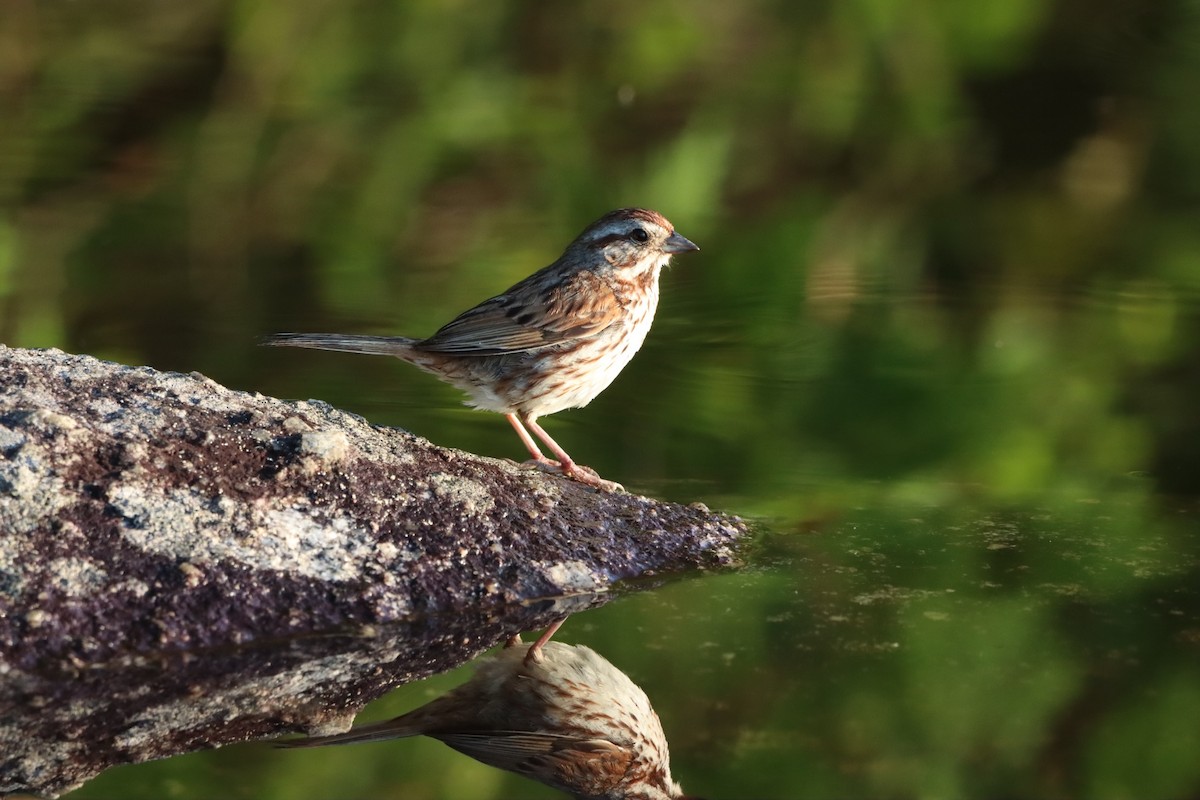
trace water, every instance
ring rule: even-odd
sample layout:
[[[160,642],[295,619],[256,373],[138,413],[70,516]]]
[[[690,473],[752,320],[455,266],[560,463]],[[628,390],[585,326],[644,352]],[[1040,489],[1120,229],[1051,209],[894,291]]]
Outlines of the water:
[[[1195,780],[1197,690],[1195,668],[1200,600],[1192,514],[1147,507],[1137,485],[1115,490],[1109,499],[1046,497],[1042,507],[985,512],[979,507],[902,504],[845,510],[837,519],[809,520],[802,529],[771,526],[744,570],[677,580],[571,617],[559,637],[589,644],[627,672],[652,697],[671,742],[675,774],[687,788],[717,796],[1091,796],[1178,795]],[[514,778],[502,777],[435,744],[410,740],[301,754],[251,744],[109,772],[75,796],[153,795],[202,796],[217,788],[247,798],[304,791],[315,796],[377,796],[400,790],[435,796],[555,796]],[[401,688],[368,710],[367,719],[399,714],[466,678],[460,672]]]
[[[1061,6],[1003,2],[992,13],[858,3],[796,13],[768,3],[703,3],[547,11],[504,2],[470,15],[441,6],[240,9],[222,5],[5,9],[0,52],[20,54],[0,64],[0,129],[11,144],[0,164],[0,341],[206,374],[228,386],[282,397],[315,398],[473,453],[521,458],[520,445],[502,418],[465,410],[456,391],[391,359],[256,348],[258,336],[287,330],[423,334],[552,260],[587,221],[623,204],[655,206],[701,247],[664,273],[660,314],[641,354],[592,406],[542,420],[570,453],[631,490],[742,514],[759,529],[742,569],[639,587],[570,619],[558,637],[594,647],[647,691],[670,738],[674,773],[688,791],[711,797],[1186,797],[1200,793],[1200,533],[1196,499],[1200,491],[1200,228],[1194,223],[1200,148],[1193,89],[1200,18],[1184,4]],[[71,797],[556,798],[550,790],[476,763],[430,740],[297,752],[251,742],[108,771]],[[367,709],[363,719],[398,714],[466,679],[467,667],[399,688]]]

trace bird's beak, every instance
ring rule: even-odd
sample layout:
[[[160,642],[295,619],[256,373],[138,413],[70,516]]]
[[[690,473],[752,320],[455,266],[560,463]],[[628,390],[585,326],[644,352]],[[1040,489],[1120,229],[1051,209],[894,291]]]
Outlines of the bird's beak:
[[[663,251],[669,254],[674,254],[692,251],[696,251],[700,249],[697,245],[681,235],[677,233],[672,233],[665,241],[663,247]]]

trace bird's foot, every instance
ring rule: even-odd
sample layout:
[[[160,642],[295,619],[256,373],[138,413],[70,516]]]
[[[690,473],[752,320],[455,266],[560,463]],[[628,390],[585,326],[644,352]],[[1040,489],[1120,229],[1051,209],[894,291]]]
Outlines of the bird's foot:
[[[624,487],[619,483],[601,478],[595,470],[586,466],[570,463],[564,467],[560,462],[546,458],[541,459],[531,459],[524,462],[526,466],[531,466],[544,472],[562,475],[581,483],[595,487],[601,491],[614,492],[625,492]]]
[[[529,648],[524,659],[524,664],[527,666],[544,661],[545,657],[542,652],[542,649],[550,640],[566,620],[565,616],[563,619],[558,620],[551,624],[535,642]]]
[[[540,458],[532,458],[525,461],[522,465],[536,468],[547,473],[561,474],[563,470],[560,462],[547,458],[544,457]]]
[[[597,488],[602,491],[613,492],[626,492],[622,484],[604,479],[592,468],[575,464],[568,470],[564,470],[563,474],[577,481]]]

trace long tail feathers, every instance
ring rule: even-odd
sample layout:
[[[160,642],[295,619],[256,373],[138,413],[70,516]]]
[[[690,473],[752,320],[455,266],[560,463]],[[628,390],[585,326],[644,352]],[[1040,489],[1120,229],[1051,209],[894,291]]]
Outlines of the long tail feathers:
[[[261,343],[267,346],[285,346],[324,350],[403,357],[415,340],[410,338],[335,334],[317,334],[283,333],[266,337]]]
[[[412,725],[398,724],[396,719],[383,722],[361,726],[341,734],[280,741],[273,742],[275,746],[283,748],[301,748],[381,741],[419,735],[423,732]]]

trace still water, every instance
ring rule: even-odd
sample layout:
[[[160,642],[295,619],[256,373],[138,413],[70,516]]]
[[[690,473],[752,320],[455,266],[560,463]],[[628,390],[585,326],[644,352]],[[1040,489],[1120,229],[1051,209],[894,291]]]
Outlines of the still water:
[[[651,2],[555,6],[510,2],[463,4],[8,3],[0,16],[0,341],[209,376],[228,387],[286,398],[315,398],[448,446],[496,457],[524,457],[504,419],[462,408],[458,392],[392,359],[257,347],[261,336],[288,331],[428,335],[458,313],[549,263],[588,221],[624,205],[657,208],[700,248],[664,273],[659,313],[645,347],[591,406],[541,420],[571,455],[634,492],[741,514],[757,527],[741,568],[629,587],[611,602],[570,617],[557,639],[590,646],[644,689],[663,721],[674,775],[694,795],[735,798],[1167,798],[1200,796],[1200,366],[1200,125],[1195,98],[1200,17],[1188,2],[991,3],[987,14],[965,3]],[[422,739],[294,752],[252,742],[109,770],[71,798],[550,798],[562,795]],[[399,714],[466,680],[468,667],[401,687],[367,708],[363,720]]]
[[[634,369],[593,407],[548,420],[579,451],[612,462],[602,472],[618,476],[632,489],[745,514],[757,522],[758,534],[741,569],[634,587],[605,606],[571,616],[557,638],[590,645],[644,688],[662,718],[675,776],[686,790],[714,797],[1081,797],[1185,796],[1200,780],[1200,549],[1193,501],[1160,491],[1137,430],[1112,433],[1053,405],[1082,403],[1095,388],[1082,366],[1039,359],[1037,339],[1013,321],[1005,345],[1032,349],[1020,357],[1007,354],[997,338],[973,367],[882,354],[897,346],[888,333],[852,345],[859,385],[820,386],[812,346],[792,343],[780,357],[799,369],[788,381],[754,375],[753,358],[731,359],[727,391],[766,397],[761,415],[727,417],[718,433],[679,430],[672,383],[689,392],[702,379],[694,365],[671,355],[702,338],[671,316],[648,348],[649,361],[661,361],[653,381]],[[72,796],[205,797],[553,797],[558,794],[522,779],[483,766],[424,738],[307,752],[243,745],[110,771]],[[298,356],[273,393],[300,395],[322,385],[326,398],[383,422],[428,425],[428,436],[482,438],[486,451],[517,456],[519,445],[498,416],[422,407],[440,386],[402,365],[365,356]],[[848,411],[878,405],[860,424],[876,430],[880,460],[869,457],[874,440],[831,409],[828,428],[772,434],[781,409],[825,405],[844,394]],[[1096,316],[1137,315],[1141,325],[1162,305],[1139,299],[1067,304],[1054,318],[1069,339],[1096,328]],[[398,689],[366,710],[363,720],[392,717],[467,679],[470,667]],[[871,298],[862,313],[936,328],[944,313],[921,300]],[[684,466],[672,443],[712,437],[744,450],[743,463]],[[649,458],[604,445],[628,417],[651,429],[665,419],[674,433],[649,437]],[[928,418],[896,405],[929,381],[936,393],[974,398],[966,408],[939,396]],[[852,435],[869,453],[844,445],[846,462],[861,458],[866,476],[833,466],[838,447],[829,443]],[[1059,419],[1074,435],[1048,443],[1053,430],[1038,431],[1038,420]],[[1041,304],[1009,311],[1026,325],[1048,312]],[[350,384],[343,369],[371,372]],[[1114,436],[1118,442],[1098,449],[1096,438]],[[925,465],[901,470],[896,464],[914,461]]]

